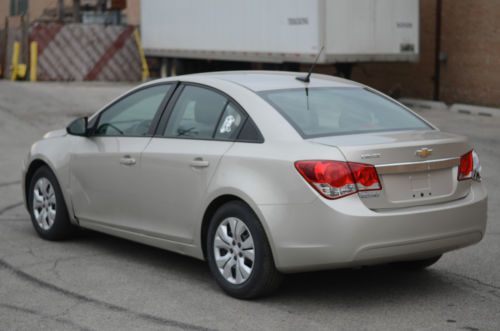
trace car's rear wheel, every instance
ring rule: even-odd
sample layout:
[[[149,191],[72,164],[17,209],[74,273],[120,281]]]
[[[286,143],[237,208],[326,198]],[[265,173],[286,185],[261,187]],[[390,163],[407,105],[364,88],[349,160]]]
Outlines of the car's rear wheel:
[[[218,284],[225,292],[234,297],[242,299],[250,299],[269,294],[279,287],[283,275],[277,271],[266,235],[258,219],[252,210],[244,203],[240,201],[232,201],[219,208],[211,219],[206,240],[207,246],[207,257],[210,269]]]
[[[28,204],[32,222],[35,229],[42,238],[49,240],[61,240],[69,237],[74,233],[75,228],[70,222],[67,209],[60,187],[56,178],[52,171],[47,166],[43,166],[36,170],[31,178],[28,193]]]
[[[440,259],[442,255],[438,255],[430,258],[417,260],[407,261],[397,262],[392,265],[400,269],[409,270],[422,270],[434,264]]]

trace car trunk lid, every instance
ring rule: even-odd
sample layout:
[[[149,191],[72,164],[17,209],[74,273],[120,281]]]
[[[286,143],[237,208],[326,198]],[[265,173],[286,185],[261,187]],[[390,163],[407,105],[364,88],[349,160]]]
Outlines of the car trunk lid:
[[[406,131],[381,132],[351,135],[333,136],[310,139],[311,142],[337,147],[344,155],[347,161],[371,164],[375,165],[381,181],[382,190],[378,191],[360,192],[359,196],[369,209],[382,209],[399,208],[431,204],[454,200],[461,198],[468,194],[470,187],[469,181],[458,181],[457,176],[460,157],[471,149],[465,137],[433,130],[414,130]]]

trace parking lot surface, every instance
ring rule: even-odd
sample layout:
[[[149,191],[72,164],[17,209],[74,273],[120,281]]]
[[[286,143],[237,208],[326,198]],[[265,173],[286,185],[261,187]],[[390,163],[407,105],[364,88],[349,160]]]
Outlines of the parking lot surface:
[[[279,292],[270,297],[254,301],[240,301],[224,295],[214,282],[205,263],[201,261],[87,230],[71,241],[53,243],[42,240],[36,234],[22,203],[20,183],[20,165],[31,144],[49,130],[65,127],[72,118],[92,113],[104,104],[129,89],[131,85],[88,83],[15,83],[0,80],[0,330],[295,330],[403,330],[500,330],[500,138],[500,119],[452,113],[442,110],[419,110],[420,114],[438,126],[441,130],[467,135],[479,154],[483,169],[483,177],[489,192],[488,225],[485,237],[478,245],[446,254],[437,264],[423,272],[405,272],[386,267],[376,267],[289,275]]]

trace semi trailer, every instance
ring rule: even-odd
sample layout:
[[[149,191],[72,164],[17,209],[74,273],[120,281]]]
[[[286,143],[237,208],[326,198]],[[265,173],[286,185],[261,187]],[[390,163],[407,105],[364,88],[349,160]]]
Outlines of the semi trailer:
[[[348,72],[353,63],[381,61],[417,61],[419,54],[419,0],[251,0],[142,0],[141,5],[141,31],[142,43],[146,56],[162,59],[171,69],[175,64],[178,73],[205,71],[230,65],[228,69],[243,68],[257,64],[266,67],[288,68],[304,63],[313,63],[321,47],[325,47],[318,60],[320,64],[334,64]]]

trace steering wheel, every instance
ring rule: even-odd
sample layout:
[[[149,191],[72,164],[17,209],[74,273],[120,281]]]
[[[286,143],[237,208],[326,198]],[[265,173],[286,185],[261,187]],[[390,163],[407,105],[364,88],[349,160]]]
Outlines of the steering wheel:
[[[135,125],[131,131],[133,132],[131,133],[135,133],[139,135],[146,135],[149,130],[151,125],[151,121],[149,120],[144,120]]]
[[[120,129],[114,125],[110,123],[105,123],[101,125],[100,125],[97,131],[100,132],[104,130],[109,127],[113,129],[119,133],[120,135],[124,135],[124,132]]]

